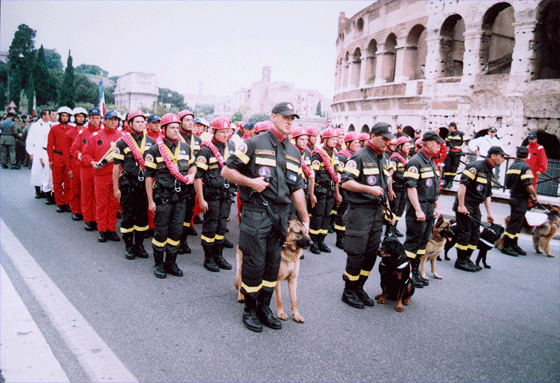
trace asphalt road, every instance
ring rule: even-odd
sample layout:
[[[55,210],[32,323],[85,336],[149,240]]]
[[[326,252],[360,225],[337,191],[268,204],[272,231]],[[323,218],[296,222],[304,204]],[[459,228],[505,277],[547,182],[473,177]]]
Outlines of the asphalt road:
[[[382,381],[454,381],[515,382],[560,381],[560,302],[559,259],[535,254],[527,236],[521,236],[520,245],[530,253],[527,257],[511,258],[493,249],[487,256],[492,269],[473,274],[454,269],[452,262],[441,261],[437,265],[443,280],[430,279],[430,287],[418,289],[403,313],[396,312],[392,301],[358,311],[341,302],[345,254],[334,247],[334,233],[325,240],[334,253],[317,255],[306,252],[302,263],[298,286],[299,309],[306,322],[300,325],[292,320],[287,287],[283,286],[284,307],[290,318],[279,332],[267,328],[260,335],[246,330],[241,321],[242,305],[237,303],[232,271],[210,273],[202,267],[203,257],[199,238],[188,238],[194,254],[179,256],[178,263],[186,275],[181,278],[156,279],[152,272],[153,259],[125,260],[123,243],[97,243],[97,234],[84,231],[82,223],[73,222],[68,213],[57,214],[54,207],[34,198],[28,170],[0,172],[1,192],[1,218],[56,285],[134,376],[141,382],[203,382]],[[71,381],[88,381],[88,375],[56,327],[50,322],[11,260],[2,249],[1,263]],[[377,263],[365,287],[370,296],[380,293]],[[236,244],[238,227],[233,213],[227,237]],[[233,264],[235,260],[234,251],[226,248],[225,257]],[[559,242],[554,240],[553,252],[559,255]]]

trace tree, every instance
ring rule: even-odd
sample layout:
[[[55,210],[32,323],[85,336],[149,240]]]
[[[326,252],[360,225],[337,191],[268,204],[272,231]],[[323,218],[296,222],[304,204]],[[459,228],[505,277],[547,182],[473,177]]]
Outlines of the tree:
[[[51,73],[56,72],[62,73],[64,71],[64,67],[62,62],[61,55],[54,49],[45,49],[45,55],[46,65],[48,69]]]
[[[206,116],[210,115],[214,113],[214,106],[209,104],[198,105],[198,103],[195,107],[195,110],[196,114],[201,114],[205,116]]]
[[[75,104],[74,100],[75,98],[74,69],[72,63],[72,57],[70,51],[69,52],[67,64],[62,84],[59,91],[59,104],[62,106],[67,106],[73,109]]]
[[[233,114],[231,118],[231,122],[236,123],[243,120],[243,116],[242,112],[238,110]]]
[[[103,69],[96,65],[92,65],[82,64],[81,65],[75,68],[76,73],[80,73],[98,76],[102,73],[104,78],[108,76],[108,71],[103,70]]]
[[[32,114],[33,106],[33,99],[35,91],[34,80],[33,76],[34,75],[30,74],[28,82],[28,86],[25,93],[26,93],[26,97],[28,101],[27,114],[31,115]]]
[[[114,94],[115,88],[114,86],[112,87],[104,88],[104,93],[105,99],[107,104],[115,104],[115,98]]]
[[[16,31],[8,52],[9,97],[9,99],[14,101],[19,108],[20,95],[22,89],[26,89],[28,85],[28,80],[32,72],[35,59],[34,39],[36,36],[36,31],[24,24],[20,24],[17,31]]]
[[[266,114],[255,114],[251,116],[248,121],[258,122],[271,120],[270,119],[270,116]]]
[[[55,101],[57,97],[57,90],[56,81],[54,77],[48,69],[45,53],[45,50],[42,45],[39,50],[37,56],[33,73],[34,77],[35,90],[37,105],[45,105],[50,102]]]
[[[91,81],[90,81],[88,77],[80,73],[76,73],[74,82],[75,88],[75,100],[76,104],[80,103],[84,103],[97,104],[99,100],[99,89],[98,85]]]
[[[319,101],[317,105],[316,114],[314,115],[318,116],[321,116],[321,101]]]
[[[8,77],[7,64],[3,62],[0,62],[0,104],[2,108],[6,105],[6,101],[7,83]]]
[[[180,110],[188,108],[184,101],[184,96],[176,92],[166,88],[158,88],[159,92],[158,101],[164,104],[169,104],[174,107]]]

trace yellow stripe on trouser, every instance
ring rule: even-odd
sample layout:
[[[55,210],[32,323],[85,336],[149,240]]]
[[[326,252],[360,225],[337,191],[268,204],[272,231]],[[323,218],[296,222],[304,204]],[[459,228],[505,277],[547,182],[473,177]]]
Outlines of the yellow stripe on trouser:
[[[180,242],[179,240],[176,241],[169,238],[167,239],[167,243],[173,246],[177,246],[181,243]]]
[[[468,246],[462,245],[461,245],[458,243],[456,243],[455,246],[457,248],[460,250],[468,250]]]
[[[145,231],[149,230],[149,225],[148,225],[141,227],[135,225],[134,228],[134,230],[139,231]]]
[[[125,228],[121,227],[120,229],[121,233],[123,233],[124,234],[133,232],[135,229],[135,227],[129,228]]]
[[[320,229],[319,232],[319,234],[326,234],[324,235],[328,234],[328,229]]]
[[[342,226],[335,224],[334,226],[334,230],[341,231],[345,231],[345,227],[343,226]]]
[[[224,240],[224,236],[222,235],[218,235],[216,234],[214,238],[217,242],[218,241]]]
[[[421,256],[426,254],[426,250],[424,249],[419,250],[417,251],[417,255],[420,255]]]
[[[320,228],[319,230],[315,230],[310,228],[309,231],[309,233],[313,235],[317,235],[320,234]]]
[[[164,242],[161,242],[157,241],[154,237],[152,240],[152,244],[157,247],[164,248],[167,242],[167,238]]]
[[[277,283],[277,281],[272,281],[274,282],[263,280],[262,285],[264,287],[275,288]]]
[[[344,275],[345,276],[351,281],[355,281],[359,280],[359,275],[355,276],[350,275],[348,272],[345,272]]]
[[[191,227],[191,223],[189,222],[184,222],[183,225],[185,227]]]
[[[252,287],[248,286],[242,282],[241,287],[245,292],[250,293],[254,293],[259,291],[262,287],[262,283],[258,286],[256,286]]]
[[[370,271],[362,270],[360,272],[360,276],[363,276],[368,277],[370,275]]]
[[[215,237],[210,238],[203,235],[201,235],[201,240],[207,243],[214,243],[215,241]]]
[[[411,252],[407,250],[405,250],[405,255],[406,253],[407,258],[415,259],[416,257],[416,253]]]
[[[505,235],[512,239],[516,238],[516,235],[508,233],[509,232],[505,231],[504,234]]]

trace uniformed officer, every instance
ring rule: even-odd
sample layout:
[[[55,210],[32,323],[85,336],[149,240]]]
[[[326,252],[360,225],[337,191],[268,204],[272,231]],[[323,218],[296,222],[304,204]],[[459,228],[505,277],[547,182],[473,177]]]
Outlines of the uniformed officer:
[[[291,135],[296,147],[297,147],[301,154],[302,178],[304,182],[304,189],[306,204],[308,211],[311,211],[310,202],[309,198],[311,193],[313,195],[314,181],[315,174],[311,167],[311,153],[308,148],[308,129],[301,126],[294,129]],[[290,214],[298,214],[294,204],[292,204]],[[313,202],[316,203],[316,198]]]
[[[455,264],[455,268],[473,273],[482,269],[476,266],[470,259],[471,254],[476,250],[480,233],[479,227],[481,223],[480,203],[484,203],[486,209],[488,222],[493,223],[493,218],[491,208],[492,182],[492,169],[502,164],[506,155],[502,148],[498,146],[492,146],[488,151],[486,158],[471,164],[463,171],[453,209],[456,213],[457,229],[457,241],[455,246],[457,249],[457,260]]]
[[[288,136],[291,132],[294,118],[299,118],[292,103],[284,102],[273,107],[271,115],[272,129],[248,140],[236,150],[235,154],[229,157],[222,171],[222,175],[231,182],[239,184],[243,208],[240,227],[239,248],[243,253],[241,292],[245,295],[245,306],[243,314],[243,321],[246,327],[252,331],[259,332],[263,329],[262,324],[273,329],[280,329],[283,325],[271,312],[269,305],[277,280],[282,246],[285,240],[289,210],[292,199],[307,232],[309,225],[301,174],[301,155],[298,149],[289,142]]]
[[[114,194],[122,209],[122,219],[120,228],[125,244],[125,258],[131,260],[136,257],[143,258],[148,258],[148,254],[144,248],[143,241],[149,228],[148,221],[148,203],[145,185],[145,165],[144,154],[151,146],[155,145],[155,141],[144,133],[146,126],[146,117],[142,111],[136,110],[128,113],[128,123],[131,129],[130,133],[124,133],[117,142],[113,159],[113,184]]]
[[[396,142],[396,150],[390,157],[394,171],[392,177],[392,187],[394,194],[394,198],[390,199],[390,205],[391,209],[395,215],[395,224],[391,226],[389,236],[403,237],[403,234],[398,231],[397,224],[401,218],[405,210],[407,203],[407,194],[404,177],[405,168],[409,159],[409,152],[411,144],[411,139],[406,135],[402,135]]]
[[[315,173],[315,184],[313,194],[317,201],[315,204],[311,203],[310,237],[313,241],[310,251],[315,254],[319,254],[322,252],[331,253],[331,249],[326,245],[324,241],[327,235],[330,222],[330,214],[335,204],[339,205],[342,201],[338,188],[339,176],[336,171],[338,161],[335,148],[338,140],[338,136],[335,128],[327,128],[321,132],[321,136],[323,145],[314,149],[312,153],[312,168]]]
[[[383,224],[384,208],[387,207],[386,198],[388,191],[386,174],[383,170],[384,162],[384,152],[389,140],[395,137],[390,131],[390,124],[379,122],[372,127],[370,138],[365,147],[351,155],[345,166],[341,181],[341,187],[347,191],[348,207],[343,219],[345,229],[345,240],[344,249],[347,254],[347,259],[345,271],[343,278],[345,285],[341,300],[354,308],[363,309],[365,305],[373,307],[374,303],[363,288],[375,263],[380,244]]]
[[[317,145],[317,137],[319,133],[319,131],[317,127],[311,126],[306,128],[306,129],[308,136],[308,142],[307,146],[310,153],[314,150]]]
[[[159,278],[166,278],[167,273],[179,277],[183,275],[176,262],[182,232],[188,194],[186,186],[192,184],[196,173],[196,169],[190,146],[179,139],[181,122],[178,116],[172,113],[168,113],[161,118],[162,137],[148,151],[145,157],[146,170],[145,175],[146,189],[149,209],[155,214],[155,225],[152,246],[154,258],[154,275]],[[164,253],[166,254],[164,263]]]
[[[204,253],[204,267],[211,272],[217,272],[222,269],[231,271],[232,267],[223,256],[224,240],[227,227],[227,223],[231,210],[232,199],[235,194],[235,188],[221,175],[221,171],[229,156],[235,152],[233,142],[228,142],[231,122],[226,116],[221,116],[214,119],[211,125],[213,132],[213,137],[211,141],[203,141],[201,148],[196,157],[197,172],[194,184],[201,210],[204,215],[201,237],[201,243]]]
[[[506,173],[505,181],[505,185],[510,191],[510,196],[509,203],[511,211],[509,221],[505,229],[504,236],[504,243],[501,252],[514,257],[527,254],[518,244],[518,240],[522,227],[524,218],[529,206],[529,197],[533,203],[538,203],[538,198],[537,193],[533,185],[533,173],[530,167],[527,163],[527,159],[529,155],[529,150],[526,146],[517,147],[517,158],[509,167]]]
[[[160,128],[159,123],[161,119],[160,118],[157,114],[152,114],[147,117],[147,121],[146,134],[150,137],[155,141],[160,137]]]
[[[533,187],[537,190],[537,181],[540,175],[547,171],[548,159],[544,147],[538,143],[537,136],[536,132],[532,132],[527,135],[528,143],[527,147],[529,151],[529,155],[526,162],[530,167],[533,173]]]
[[[367,133],[359,133],[358,135],[358,139],[362,148],[365,147],[367,141],[369,141],[369,134]]]
[[[0,124],[0,133],[1,131],[0,140],[1,162],[4,169],[8,168],[8,161],[9,161],[11,169],[21,169],[20,165],[16,161],[16,137],[22,137],[19,126],[14,120],[16,116],[16,112],[10,111],[7,114],[6,120]]]
[[[52,126],[48,135],[47,152],[49,159],[49,165],[52,171],[54,196],[57,207],[57,213],[70,212],[70,200],[71,196],[70,187],[70,176],[72,172],[70,165],[70,149],[68,142],[67,134],[68,130],[75,130],[75,127],[69,125],[70,119],[72,115],[72,110],[67,107],[60,107],[57,112],[59,124]]]
[[[67,133],[66,133],[70,155],[70,168],[72,173],[70,190],[71,194],[70,199],[70,205],[72,213],[72,220],[79,221],[83,219],[81,207],[81,163],[71,150],[73,144],[77,136],[81,133],[84,128],[88,113],[84,108],[77,107],[72,110],[76,126],[75,129],[68,129]]]
[[[444,166],[443,181],[441,187],[444,188],[449,188],[453,186],[453,180],[456,175],[460,162],[461,157],[463,154],[462,149],[465,145],[464,133],[457,130],[457,124],[454,122],[450,122],[448,129],[449,133],[445,140],[447,145],[448,151]]]
[[[406,165],[403,177],[409,203],[406,212],[406,239],[404,243],[404,249],[411,265],[413,286],[417,288],[422,288],[430,283],[421,278],[419,271],[420,258],[426,253],[426,247],[431,236],[435,218],[440,215],[438,203],[439,191],[439,174],[436,166],[431,157],[437,153],[443,140],[434,131],[427,131],[422,138],[422,149],[410,159]]]

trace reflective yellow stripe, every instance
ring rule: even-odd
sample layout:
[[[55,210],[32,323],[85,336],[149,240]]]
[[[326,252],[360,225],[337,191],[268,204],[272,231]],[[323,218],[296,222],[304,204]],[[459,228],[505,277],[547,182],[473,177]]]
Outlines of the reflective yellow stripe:
[[[331,210],[331,213],[329,214],[333,215],[337,215],[337,210],[333,210],[335,209]]]
[[[380,174],[379,173],[379,169],[377,168],[364,168],[363,171],[364,175]]]
[[[469,250],[476,250],[477,248],[477,246],[475,245],[468,244],[470,245],[467,246]]]
[[[239,150],[236,150],[235,154],[234,152],[234,156],[238,157],[244,164],[247,164],[250,160],[250,159],[246,154]]]
[[[461,245],[457,243],[456,242],[455,247],[458,248],[460,250],[468,250],[468,246]]]
[[[163,242],[161,242],[157,241],[154,237],[152,240],[152,244],[156,246],[156,247],[160,247],[161,248],[165,247],[165,246],[167,242],[167,240]]]
[[[254,293],[259,291],[262,287],[262,282],[259,286],[251,287],[248,286],[242,282],[241,287],[242,289],[248,293]]]
[[[167,243],[173,246],[177,246],[181,243],[180,242],[179,240],[176,241],[169,238],[167,239]]]
[[[520,174],[521,172],[521,170],[519,169],[507,169],[509,170],[505,173],[508,174]]]
[[[463,175],[465,175],[469,177],[469,178],[473,180],[475,179],[475,175],[470,172],[471,171],[465,170],[463,171]]]
[[[135,229],[134,227],[130,228],[125,228],[121,227],[120,229],[121,233],[129,233],[134,231]]]
[[[416,258],[416,254],[412,252],[405,250],[405,253],[408,258],[414,259]]]
[[[351,281],[355,281],[359,280],[359,275],[355,276],[353,276],[349,274],[347,273],[349,272],[345,272],[344,275],[345,276]]]
[[[154,169],[158,168],[155,166],[157,165],[152,162],[147,161],[146,160],[145,165],[150,168]]]
[[[320,231],[319,229],[319,234],[328,234],[328,229],[321,229]]]
[[[361,270],[360,272],[360,276],[364,276],[368,277],[369,276],[371,271]]]
[[[214,157],[212,157],[209,159],[209,163],[216,163],[217,161],[218,160]],[[225,161],[225,158],[224,159]]]
[[[405,171],[403,176],[406,178],[410,178],[419,179],[419,177],[420,177],[418,173],[414,173],[409,171]]]
[[[421,173],[421,177],[424,178],[433,178],[434,176],[434,172],[432,171],[428,171],[430,172],[425,172]]]
[[[444,176],[455,176],[456,174],[457,173],[448,172],[444,172]]]
[[[188,155],[179,155],[178,158],[178,160],[189,160],[190,158],[190,156]]]
[[[320,230],[315,230],[310,228],[309,231],[310,234],[317,235],[320,233]]]
[[[163,157],[156,157],[156,162],[164,162]]]
[[[476,180],[476,182],[483,184],[487,184],[487,179],[479,177],[477,177]]]
[[[276,166],[276,160],[274,159],[260,157],[256,157],[255,159],[255,163],[258,164],[262,165],[266,165],[274,167]]]
[[[263,280],[262,285],[264,287],[275,288],[277,283],[277,281],[270,282],[270,281]]]
[[[197,161],[196,164],[197,167],[203,169],[203,170],[207,170],[208,169],[208,165],[202,163]]]
[[[526,179],[532,179],[533,177],[533,175],[531,174],[525,174],[527,175],[523,175],[519,178],[523,180]]]
[[[426,250],[424,249],[419,250],[417,251],[417,255],[424,255],[426,254]]]
[[[345,171],[357,177],[359,176],[359,171],[355,168],[350,167],[346,166],[345,165],[344,171]]]
[[[189,222],[184,222],[183,225],[185,227],[191,227],[191,223]]]
[[[514,239],[516,236],[513,234],[511,234],[506,231],[505,230],[504,235],[505,235],[512,239]]]
[[[401,218],[400,216],[396,216],[395,219],[397,223]]]
[[[292,171],[298,173],[300,172],[300,168],[296,165],[293,164],[289,162],[286,162],[286,167],[287,169]]]
[[[203,235],[201,235],[201,240],[207,243],[214,243],[215,239],[216,238],[210,238]]]
[[[124,160],[124,155],[119,154],[115,153],[113,153],[113,158],[119,159],[120,160]]]
[[[143,226],[145,227],[140,227],[135,225],[134,228],[134,230],[139,231],[145,231],[149,230],[149,225]]]
[[[224,236],[222,235],[218,235],[216,234],[214,238],[216,241],[224,240]]]
[[[345,227],[344,226],[336,225],[335,223],[334,228],[336,230],[341,231],[345,231]]]

